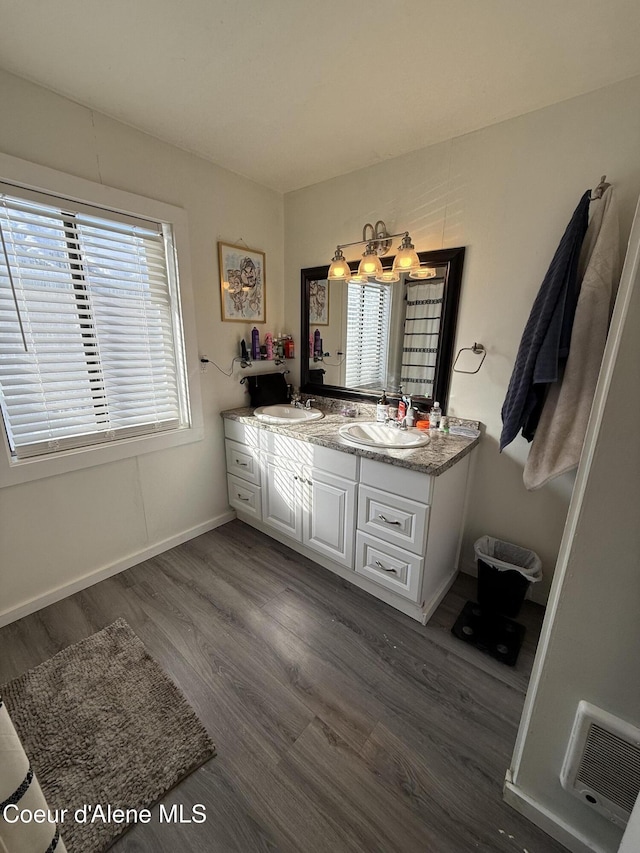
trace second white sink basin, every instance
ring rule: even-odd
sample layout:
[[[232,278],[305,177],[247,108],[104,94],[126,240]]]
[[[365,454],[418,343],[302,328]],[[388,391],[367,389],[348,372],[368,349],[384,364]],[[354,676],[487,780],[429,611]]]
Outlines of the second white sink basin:
[[[430,440],[430,436],[423,431],[411,428],[404,430],[375,422],[360,422],[340,427],[339,432],[342,437],[350,441],[366,446],[384,448],[410,449],[426,445]]]
[[[285,404],[276,404],[272,405],[259,407],[254,411],[254,416],[260,420],[269,423],[302,423],[320,419],[324,417],[323,412],[317,409],[311,408],[297,408],[293,406]]]

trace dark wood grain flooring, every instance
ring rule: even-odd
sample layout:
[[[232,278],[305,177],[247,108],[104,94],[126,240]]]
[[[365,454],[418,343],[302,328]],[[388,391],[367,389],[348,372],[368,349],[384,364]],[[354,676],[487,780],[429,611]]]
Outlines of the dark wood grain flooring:
[[[198,803],[206,805],[207,821],[202,824],[160,824],[158,819],[135,827],[111,848],[117,853],[282,851],[288,853],[468,853],[560,853],[565,849],[503,803],[500,790],[511,756],[542,617],[540,607],[526,602],[520,617],[529,630],[516,668],[506,667],[455,639],[449,631],[465,601],[474,597],[475,580],[461,575],[427,626],[417,623],[237,520],[0,630],[0,684],[123,616],[188,698],[217,744],[218,755],[165,796],[165,805],[182,804],[186,815]]]

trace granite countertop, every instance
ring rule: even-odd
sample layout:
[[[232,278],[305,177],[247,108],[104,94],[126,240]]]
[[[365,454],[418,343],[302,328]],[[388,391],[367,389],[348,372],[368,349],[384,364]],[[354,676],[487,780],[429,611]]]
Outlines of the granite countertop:
[[[377,449],[352,444],[343,439],[338,432],[339,426],[360,421],[371,421],[376,418],[368,412],[355,417],[347,417],[326,407],[318,400],[314,407],[324,410],[324,419],[304,423],[286,424],[272,424],[261,421],[253,417],[253,409],[249,406],[221,412],[222,417],[321,446],[374,460],[391,464],[435,476],[442,474],[470,452],[479,443],[480,437],[472,439],[461,436],[435,434],[427,445],[413,449],[402,450],[385,448]],[[454,422],[477,426],[477,422],[451,418]]]

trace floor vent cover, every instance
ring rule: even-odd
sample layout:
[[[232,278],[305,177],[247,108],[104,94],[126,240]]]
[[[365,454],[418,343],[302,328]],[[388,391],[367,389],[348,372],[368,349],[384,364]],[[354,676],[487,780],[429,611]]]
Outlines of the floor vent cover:
[[[626,826],[640,789],[640,729],[582,700],[579,704],[561,774],[561,780],[563,787],[619,826]]]

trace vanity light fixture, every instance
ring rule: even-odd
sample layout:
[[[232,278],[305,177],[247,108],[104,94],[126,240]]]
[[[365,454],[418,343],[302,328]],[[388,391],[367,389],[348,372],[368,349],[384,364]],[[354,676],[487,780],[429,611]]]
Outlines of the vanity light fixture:
[[[382,283],[394,283],[400,281],[400,275],[392,270],[384,270],[381,274],[375,277],[375,281]]]
[[[377,248],[371,240],[367,245],[361,261],[358,268],[358,275],[363,276],[367,278],[380,276],[383,272],[382,265],[377,253]]]
[[[335,253],[330,266],[327,278],[330,280],[344,280],[350,278],[351,272],[348,263],[344,257],[340,246],[338,246]]]
[[[365,283],[372,278],[381,283],[392,283],[400,280],[400,273],[405,272],[413,278],[425,279],[436,275],[436,270],[420,268],[420,261],[408,232],[389,234],[383,221],[379,219],[374,226],[367,222],[363,228],[362,240],[338,245],[330,265],[327,277],[329,281],[345,281]],[[351,271],[342,251],[345,247],[366,244],[366,248],[356,274]],[[391,270],[383,270],[380,257],[388,252],[393,237],[403,237]]]
[[[412,273],[420,268],[420,262],[414,246],[407,231],[404,235],[397,254],[394,260],[393,266],[393,270],[397,272],[407,272]]]
[[[409,273],[409,278],[413,279],[422,280],[433,278],[437,276],[437,271],[435,268],[427,267],[420,267],[420,268]]]

